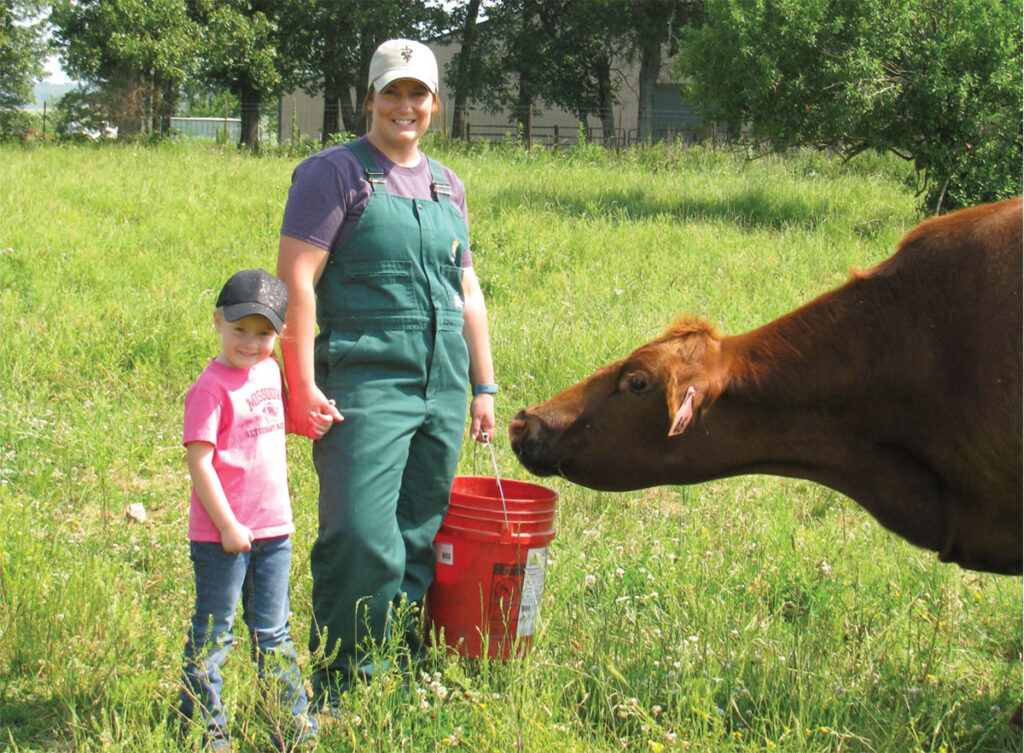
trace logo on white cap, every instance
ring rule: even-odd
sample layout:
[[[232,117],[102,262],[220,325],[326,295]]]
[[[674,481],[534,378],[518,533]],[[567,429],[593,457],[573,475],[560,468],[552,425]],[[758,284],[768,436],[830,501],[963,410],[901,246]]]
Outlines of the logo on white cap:
[[[379,93],[393,81],[401,79],[411,79],[419,81],[428,87],[435,94],[438,90],[438,67],[436,59],[430,48],[417,41],[405,39],[393,39],[382,43],[376,50],[370,62],[368,82]]]

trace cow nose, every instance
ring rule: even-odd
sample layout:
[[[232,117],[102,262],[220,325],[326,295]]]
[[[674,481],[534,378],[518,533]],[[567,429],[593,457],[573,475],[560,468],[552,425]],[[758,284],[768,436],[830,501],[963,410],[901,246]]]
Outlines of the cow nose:
[[[526,435],[527,431],[526,410],[522,409],[516,414],[509,423],[508,429],[510,444],[514,449],[522,442]]]

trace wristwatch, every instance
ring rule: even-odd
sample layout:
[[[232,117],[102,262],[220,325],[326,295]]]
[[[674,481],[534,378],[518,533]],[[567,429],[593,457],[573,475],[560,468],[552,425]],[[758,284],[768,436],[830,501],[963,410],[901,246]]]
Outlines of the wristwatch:
[[[475,396],[483,394],[496,395],[499,390],[497,383],[483,383],[481,384],[476,384],[472,385],[472,395]]]

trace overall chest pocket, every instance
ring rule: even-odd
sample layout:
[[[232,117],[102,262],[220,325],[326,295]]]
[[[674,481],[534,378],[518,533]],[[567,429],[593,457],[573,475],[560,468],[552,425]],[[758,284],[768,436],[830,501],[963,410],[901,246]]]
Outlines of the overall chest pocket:
[[[373,314],[399,313],[416,307],[412,262],[399,260],[377,260],[373,261],[348,261],[343,264],[342,275],[342,296],[345,308],[349,314]]]

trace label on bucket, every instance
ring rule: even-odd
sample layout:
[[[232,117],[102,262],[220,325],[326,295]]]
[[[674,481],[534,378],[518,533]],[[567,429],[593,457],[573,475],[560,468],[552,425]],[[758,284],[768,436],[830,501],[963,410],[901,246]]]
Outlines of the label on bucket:
[[[437,544],[437,563],[445,565],[454,565],[454,545],[446,542]]]
[[[516,636],[520,637],[533,636],[543,592],[547,551],[547,546],[528,550],[523,581]]]

